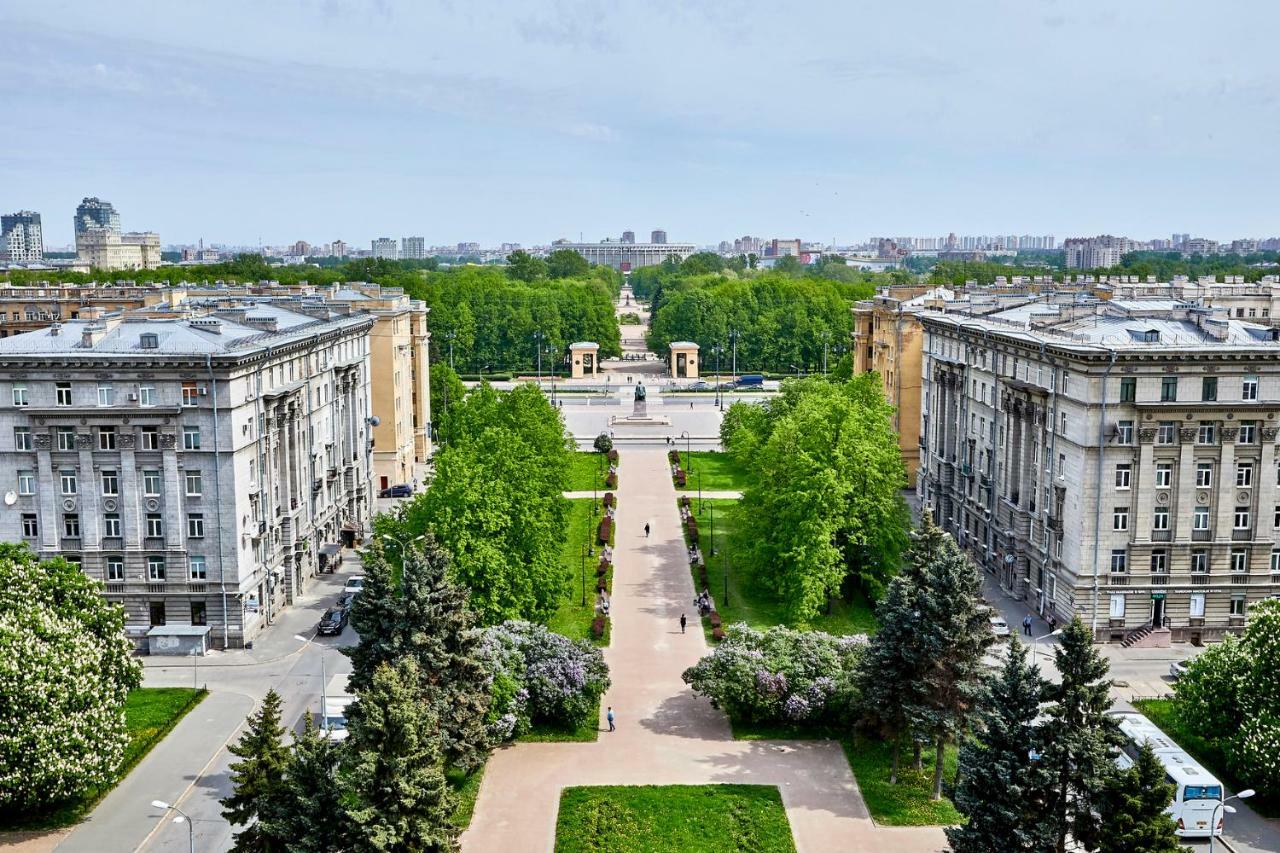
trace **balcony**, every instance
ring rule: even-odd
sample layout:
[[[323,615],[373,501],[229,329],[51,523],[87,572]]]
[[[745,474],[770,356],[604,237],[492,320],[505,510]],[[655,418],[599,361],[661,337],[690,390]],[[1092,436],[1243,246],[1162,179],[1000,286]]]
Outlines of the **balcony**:
[[[125,592],[125,583],[107,583],[104,590],[106,595],[123,595]]]
[[[1212,541],[1212,530],[1192,530],[1192,541],[1203,542]]]
[[[166,592],[166,585],[162,582],[157,583],[155,582],[149,582],[147,585],[147,589],[148,593],[157,594],[161,594]]]
[[[1234,585],[1248,585],[1250,582],[1250,576],[1246,573],[1232,573],[1230,582]]]
[[[118,536],[104,536],[101,540],[101,548],[104,550],[121,550],[123,547],[123,539]]]
[[[1127,574],[1119,573],[1114,573],[1109,576],[1109,585],[1114,586],[1128,586],[1130,583],[1130,578]]]
[[[1169,576],[1166,574],[1152,574],[1149,582],[1153,585],[1167,585],[1169,582]]]
[[[163,537],[152,536],[148,536],[143,538],[143,548],[146,550],[163,550],[165,547],[165,541]]]
[[[69,537],[63,536],[60,541],[60,549],[65,552],[70,551],[79,551],[81,548],[81,541],[80,537]]]
[[[1210,581],[1210,576],[1206,573],[1197,573],[1191,575],[1191,585],[1208,585]]]
[[[1233,541],[1250,541],[1253,537],[1252,529],[1233,529],[1231,537]]]
[[[1167,529],[1161,529],[1157,530],[1152,530],[1150,538],[1154,542],[1168,542],[1172,540],[1172,531]]]
[[[1061,535],[1063,531],[1063,521],[1061,515],[1050,515],[1048,518],[1048,528]]]

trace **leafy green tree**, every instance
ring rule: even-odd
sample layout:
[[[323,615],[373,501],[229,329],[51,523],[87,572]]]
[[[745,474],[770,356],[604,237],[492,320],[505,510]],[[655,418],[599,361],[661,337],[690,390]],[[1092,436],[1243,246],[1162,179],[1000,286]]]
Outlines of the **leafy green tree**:
[[[797,275],[803,272],[804,268],[797,257],[792,255],[787,255],[777,259],[773,268],[775,272],[790,275]]]
[[[305,716],[304,729],[295,740],[284,774],[285,795],[271,824],[280,838],[287,839],[288,853],[330,853],[343,836],[346,828],[344,805],[336,776],[341,753],[334,741],[321,736],[309,711]]]
[[[1056,836],[1042,818],[1054,779],[1039,757],[1044,749],[1037,721],[1045,684],[1037,668],[1027,665],[1027,649],[1014,637],[999,675],[991,678],[988,698],[976,735],[960,748],[955,804],[967,820],[962,824],[945,830],[954,853],[1047,853],[1055,848]]]
[[[445,361],[430,365],[430,376],[431,414],[434,427],[439,435],[448,437],[450,431],[450,416],[455,407],[461,404],[466,394],[466,388]]]
[[[0,812],[23,812],[51,806],[91,789],[113,784],[128,741],[124,713],[127,694],[141,682],[141,669],[124,634],[124,611],[101,596],[101,585],[61,558],[41,563],[24,545],[0,543]]]
[[[511,278],[526,282],[532,282],[546,277],[548,273],[548,266],[546,262],[529,254],[523,250],[517,250],[507,256],[507,273]]]
[[[348,707],[348,738],[345,744],[341,780],[348,819],[347,848],[356,853],[392,853],[396,851],[452,851],[457,849],[457,830],[451,820],[453,801],[443,773],[438,721],[431,707],[419,699],[418,686],[423,679],[412,656],[393,665],[383,664],[375,672],[368,687],[357,692],[357,700]]]
[[[851,355],[847,353],[839,358],[831,368],[829,378],[833,381],[847,381],[853,378],[853,360]]]
[[[1178,838],[1174,821],[1166,811],[1173,799],[1176,787],[1169,783],[1163,766],[1149,745],[1143,743],[1133,765],[1126,770],[1110,769],[1097,802],[1101,821],[1098,853],[1179,853],[1185,849]]]
[[[1237,636],[1229,634],[1221,642],[1211,645],[1187,663],[1187,672],[1174,684],[1175,708],[1183,723],[1192,731],[1232,734],[1238,729],[1245,714],[1243,704],[1251,661],[1248,647]]]
[[[283,743],[284,729],[281,724],[281,698],[272,688],[264,698],[258,710],[248,717],[247,728],[237,743],[228,747],[228,751],[240,759],[230,765],[233,793],[220,801],[223,808],[223,817],[234,826],[246,827],[235,834],[234,850],[240,853],[269,853],[288,850],[288,837],[282,834],[276,821],[289,798],[289,790],[285,783],[285,773],[290,761],[289,749]]]
[[[588,274],[590,265],[582,255],[572,249],[559,249],[550,253],[546,261],[549,277],[555,279],[579,277]]]
[[[593,446],[598,453],[607,454],[613,447],[613,443],[612,438],[608,432],[602,432],[594,439]]]
[[[1107,715],[1111,702],[1108,677],[1108,665],[1095,649],[1091,630],[1076,616],[1066,626],[1053,655],[1062,681],[1048,686],[1044,697],[1051,702],[1045,727],[1045,764],[1056,778],[1044,820],[1057,832],[1057,853],[1064,853],[1068,834],[1088,849],[1093,849],[1098,845],[1100,828],[1097,816],[1097,804],[1112,761],[1111,752],[1121,741],[1115,721]]]

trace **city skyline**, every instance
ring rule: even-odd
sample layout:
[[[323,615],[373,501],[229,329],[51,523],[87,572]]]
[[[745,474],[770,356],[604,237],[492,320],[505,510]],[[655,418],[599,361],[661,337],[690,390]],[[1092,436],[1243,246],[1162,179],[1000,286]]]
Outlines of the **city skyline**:
[[[260,8],[236,2],[216,15],[185,7],[155,11],[129,0],[110,6],[11,7],[0,14],[0,66],[10,80],[11,109],[38,145],[14,146],[0,165],[1,208],[42,211],[49,245],[71,243],[69,214],[83,196],[99,195],[173,243],[207,240],[246,245],[341,238],[356,246],[394,230],[444,242],[541,242],[663,229],[674,238],[710,245],[732,233],[795,234],[852,243],[867,234],[946,233],[961,221],[969,231],[1154,236],[1174,229],[1212,236],[1268,236],[1278,228],[1265,201],[1276,180],[1266,141],[1277,128],[1276,82],[1263,40],[1280,11],[1259,2],[1230,16],[1199,15],[1191,4],[1043,4],[1028,16],[1022,6],[887,8],[814,7],[803,23],[781,22],[754,1],[691,10],[672,3],[631,10],[585,0],[547,9],[491,4],[418,8],[393,2]]]

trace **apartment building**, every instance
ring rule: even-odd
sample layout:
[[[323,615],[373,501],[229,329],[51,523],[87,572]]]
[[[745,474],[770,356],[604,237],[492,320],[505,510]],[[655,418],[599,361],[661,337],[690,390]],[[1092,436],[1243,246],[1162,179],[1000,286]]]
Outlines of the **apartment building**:
[[[192,319],[103,316],[91,307],[74,320],[0,340],[0,468],[7,512],[0,514],[0,539],[27,543],[43,558],[62,556],[105,585],[105,596],[125,606],[127,635],[142,647],[148,630],[159,625],[207,626],[214,647],[238,647],[255,638],[300,592],[342,543],[362,539],[370,523],[370,329],[376,320],[368,314],[342,314],[319,305],[288,308],[270,304],[222,308]]]
[[[1254,602],[1280,593],[1280,472],[1275,451],[1280,408],[1280,345],[1275,328],[1173,300],[1115,300],[1077,303],[1046,314],[1019,308],[981,317],[924,312],[922,421],[918,493],[935,517],[1012,594],[1037,612],[1063,620],[1079,613],[1100,641],[1151,634],[1178,641],[1210,640],[1241,629]]]
[[[1134,251],[1138,248],[1138,243],[1128,238],[1109,235],[1101,235],[1096,237],[1086,238],[1072,238],[1064,241],[1063,246],[1066,269],[1089,269],[1113,267],[1119,264],[1124,254]]]
[[[159,285],[138,285],[126,282],[113,284],[73,285],[48,284],[27,286],[0,286],[0,338],[23,332],[44,328],[57,321],[78,319],[82,310],[89,308],[120,312],[167,303],[171,299],[181,301],[185,296],[185,288]]]
[[[381,259],[398,260],[400,257],[400,249],[395,239],[387,237],[380,237],[371,241],[371,251],[372,257]]]
[[[0,260],[21,264],[40,263],[43,259],[43,244],[41,215],[37,212],[26,210],[0,216]]]

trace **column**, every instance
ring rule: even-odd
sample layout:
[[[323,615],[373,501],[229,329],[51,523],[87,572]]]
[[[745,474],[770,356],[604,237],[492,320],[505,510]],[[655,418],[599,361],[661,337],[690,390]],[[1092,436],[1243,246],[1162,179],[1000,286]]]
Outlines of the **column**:
[[[40,550],[46,554],[56,552],[60,549],[58,506],[60,491],[56,474],[53,470],[51,457],[52,435],[48,433],[40,433],[33,436],[37,456],[38,504],[37,517]]]
[[[1180,444],[1176,491],[1176,500],[1171,510],[1171,523],[1174,529],[1174,541],[1182,543],[1191,542],[1192,511],[1196,504],[1195,497],[1195,472],[1194,453],[1195,427],[1183,427],[1178,430]]]
[[[1238,427],[1220,427],[1222,447],[1216,488],[1211,489],[1211,500],[1216,499],[1217,504],[1212,513],[1216,518],[1214,533],[1214,539],[1231,539],[1234,526],[1234,508],[1236,504],[1235,473],[1235,444],[1238,433]]]
[[[1131,493],[1137,497],[1132,521],[1135,541],[1146,542],[1151,539],[1155,502],[1154,473],[1155,469],[1153,444],[1156,432],[1155,428],[1145,427],[1138,430],[1138,439],[1140,443],[1139,460],[1135,470],[1131,473]]]
[[[118,507],[121,520],[123,546],[129,550],[138,550],[141,545],[141,518],[139,502],[138,464],[136,460],[135,448],[136,438],[132,432],[127,432],[119,436],[121,450],[120,461],[120,494],[118,498]]]
[[[165,546],[167,550],[182,550],[185,546],[185,530],[183,526],[181,495],[184,491],[179,470],[175,438],[174,434],[163,434],[161,438],[163,478],[163,506],[165,533]]]
[[[1271,539],[1271,535],[1263,536],[1262,531],[1272,529],[1274,524],[1273,515],[1277,502],[1277,476],[1275,452],[1276,447],[1277,427],[1260,427],[1259,432],[1261,444],[1260,470],[1256,474],[1255,489],[1257,496],[1256,518],[1254,540]]]
[[[97,473],[94,469],[92,450],[92,436],[88,434],[77,434],[77,445],[79,460],[77,510],[80,516],[82,550],[100,551],[102,518],[99,504],[100,484]]]

